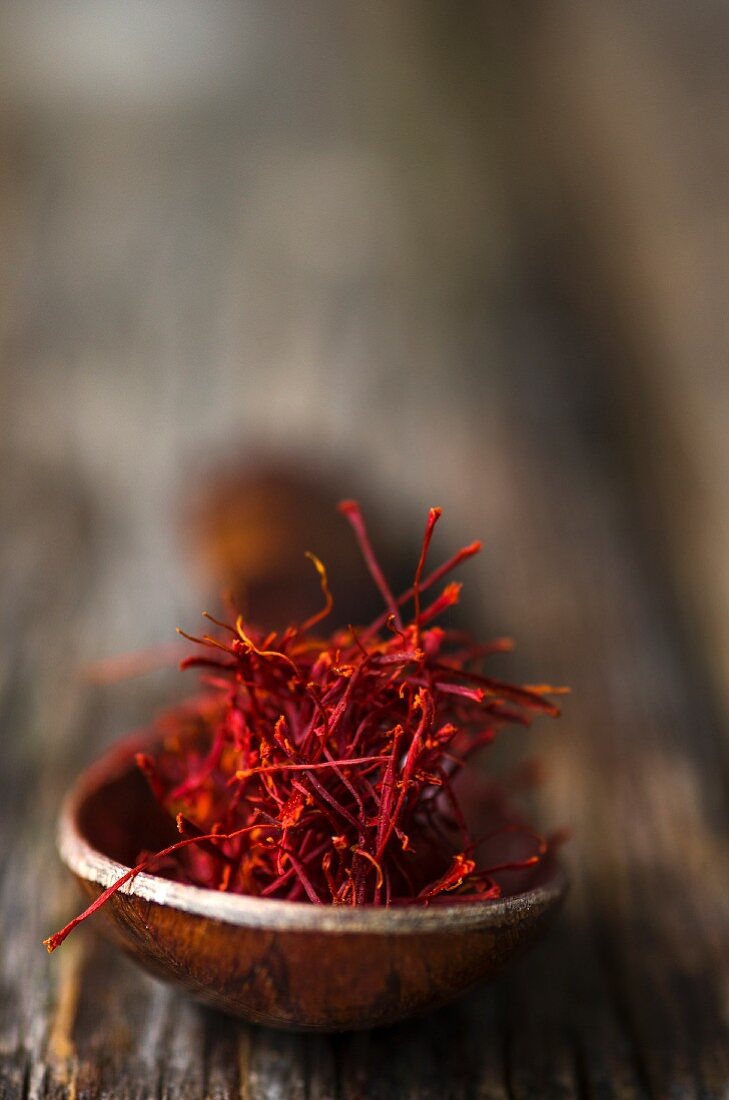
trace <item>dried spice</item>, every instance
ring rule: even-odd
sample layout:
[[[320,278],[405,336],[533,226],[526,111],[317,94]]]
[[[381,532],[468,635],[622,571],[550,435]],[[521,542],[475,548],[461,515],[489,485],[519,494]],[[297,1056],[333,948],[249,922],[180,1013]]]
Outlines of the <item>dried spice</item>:
[[[235,614],[229,623],[206,616],[215,628],[201,637],[183,635],[199,648],[181,665],[201,669],[206,692],[186,707],[164,717],[160,752],[136,757],[157,802],[176,824],[180,839],[160,852],[139,854],[139,861],[68,926],[45,942],[50,951],[127,881],[145,869],[190,884],[223,891],[318,904],[377,906],[487,900],[500,896],[499,873],[535,865],[545,857],[549,843],[517,820],[504,819],[492,835],[522,837],[523,854],[478,864],[477,850],[484,839],[470,831],[457,789],[459,776],[472,755],[492,742],[500,728],[511,723],[529,724],[533,712],[555,717],[560,711],[549,697],[563,690],[546,685],[518,686],[484,675],[480,665],[491,654],[510,647],[504,638],[483,645],[435,621],[458,601],[460,585],[449,580],[434,596],[427,595],[458,566],[480,551],[479,542],[466,546],[432,572],[426,573],[427,555],[441,509],[430,509],[411,589],[395,598],[377,561],[358,504],[348,500],[339,507],[352,526],[368,568],[386,608],[368,627],[343,629],[326,638],[318,629],[333,607],[325,566],[310,553],[325,598],[321,610],[301,625],[264,635]]]

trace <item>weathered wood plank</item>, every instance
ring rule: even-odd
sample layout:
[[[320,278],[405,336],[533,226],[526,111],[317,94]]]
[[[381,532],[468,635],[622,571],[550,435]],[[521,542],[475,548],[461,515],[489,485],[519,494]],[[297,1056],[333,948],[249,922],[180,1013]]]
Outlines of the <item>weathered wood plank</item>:
[[[2,765],[0,772],[0,1097],[462,1097],[717,1098],[729,1081],[721,1000],[726,987],[726,793],[719,734],[727,715],[713,703],[703,665],[681,623],[654,545],[633,518],[655,482],[652,468],[637,488],[619,442],[625,413],[606,366],[562,304],[499,289],[501,340],[494,365],[493,325],[485,332],[473,274],[498,219],[482,208],[476,245],[454,209],[447,233],[422,236],[440,195],[470,147],[484,149],[473,84],[437,87],[438,135],[446,135],[454,108],[464,124],[439,164],[438,187],[420,196],[392,261],[388,238],[394,191],[406,207],[424,177],[406,148],[386,186],[379,161],[338,122],[320,134],[322,157],[281,142],[273,107],[256,129],[249,118],[190,119],[177,137],[166,121],[35,121],[36,130],[12,131],[18,177],[11,181],[13,310],[3,310],[4,474],[0,486],[0,542]],[[510,665],[524,678],[564,679],[575,686],[562,723],[511,739],[514,755],[538,754],[551,774],[534,801],[544,823],[574,827],[565,855],[573,874],[573,897],[551,938],[493,987],[423,1020],[372,1034],[306,1039],[250,1028],[198,1008],[147,978],[85,928],[48,960],[39,943],[78,903],[53,851],[53,824],[60,797],[73,775],[105,742],[142,720],[180,685],[154,678],[103,690],[85,683],[77,671],[90,658],[168,639],[175,622],[197,612],[199,599],[178,544],[172,514],[198,454],[262,430],[277,439],[291,437],[365,467],[395,521],[404,501],[442,502],[455,532],[486,539],[486,554],[464,579],[473,617],[524,643]],[[366,127],[385,161],[399,127],[374,109]],[[275,231],[285,197],[303,220],[303,236]],[[344,211],[341,239],[326,247],[327,209],[335,199]],[[402,95],[396,49],[382,62],[390,98]],[[364,231],[349,212],[369,194],[361,178],[374,182]],[[476,159],[461,186],[468,197],[480,176]],[[408,39],[402,12],[389,23],[398,42]],[[437,70],[442,81],[458,66],[458,49]],[[425,80],[417,102],[433,102]],[[319,196],[323,167],[330,190]]]

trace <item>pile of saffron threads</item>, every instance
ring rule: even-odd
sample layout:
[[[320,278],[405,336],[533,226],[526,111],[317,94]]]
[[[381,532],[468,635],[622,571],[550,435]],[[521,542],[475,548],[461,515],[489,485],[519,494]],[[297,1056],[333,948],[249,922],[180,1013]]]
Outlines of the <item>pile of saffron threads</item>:
[[[511,647],[505,638],[481,645],[462,632],[445,628],[436,621],[458,601],[460,584],[439,582],[481,549],[476,542],[428,573],[425,562],[441,509],[430,509],[411,589],[395,599],[376,558],[357,502],[345,501],[339,507],[353,528],[367,566],[385,604],[382,614],[367,627],[342,629],[327,637],[318,629],[333,607],[325,567],[311,554],[324,597],[323,609],[300,625],[266,635],[234,615],[229,623],[210,618],[216,632],[187,638],[199,647],[181,666],[203,669],[204,694],[163,718],[160,748],[156,756],[136,756],[155,798],[176,826],[180,839],[160,852],[140,852],[138,864],[102,893],[88,909],[45,942],[50,952],[134,875],[149,870],[184,883],[227,892],[322,905],[369,906],[486,900],[500,896],[498,872],[534,866],[545,857],[549,843],[525,826],[512,820],[496,831],[523,834],[524,856],[478,867],[475,850],[483,839],[471,835],[454,784],[472,754],[491,743],[501,727],[510,723],[528,724],[534,711],[555,717],[560,711],[548,697],[563,690],[546,685],[517,686],[484,675],[480,667],[488,655]]]

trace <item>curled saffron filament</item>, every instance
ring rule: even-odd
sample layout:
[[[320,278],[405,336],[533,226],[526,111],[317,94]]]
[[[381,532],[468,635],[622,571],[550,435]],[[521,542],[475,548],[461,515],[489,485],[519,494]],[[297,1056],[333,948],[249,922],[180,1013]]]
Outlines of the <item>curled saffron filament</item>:
[[[486,839],[522,833],[532,850],[517,858],[508,844],[487,866],[478,865],[477,848],[457,793],[458,781],[474,753],[488,746],[507,723],[528,724],[533,714],[559,715],[552,697],[566,690],[545,684],[519,686],[484,674],[482,661],[512,647],[507,638],[479,644],[461,631],[445,629],[434,621],[459,601],[461,585],[449,580],[425,605],[422,596],[480,550],[480,543],[469,544],[428,574],[427,559],[441,509],[430,508],[411,587],[396,599],[375,556],[358,503],[348,500],[339,507],[351,524],[386,609],[373,623],[321,635],[317,630],[334,606],[326,570],[315,554],[307,554],[317,572],[324,600],[321,609],[302,624],[266,634],[237,616],[230,622],[205,614],[215,631],[198,636],[178,631],[200,649],[181,664],[203,668],[204,693],[160,718],[160,749],[136,758],[155,800],[183,837],[159,852],[146,854],[65,928],[45,941],[50,952],[137,874],[151,870],[184,883],[223,891],[318,904],[349,905],[431,904],[495,898],[503,887],[496,876],[533,867],[546,857],[550,844],[513,817],[502,818]]]

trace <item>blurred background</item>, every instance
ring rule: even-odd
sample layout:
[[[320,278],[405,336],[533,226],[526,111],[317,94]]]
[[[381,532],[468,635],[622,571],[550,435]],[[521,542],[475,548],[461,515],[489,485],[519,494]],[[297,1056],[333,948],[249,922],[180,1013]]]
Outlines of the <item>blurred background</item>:
[[[541,963],[543,988],[564,984],[563,1000],[527,1001],[518,979],[499,993],[510,1049],[536,1055],[550,1080],[610,1080],[612,1058],[637,1095],[683,1083],[717,1096],[727,1073],[719,1034],[720,958],[726,947],[726,802],[729,699],[729,188],[729,11],[717,0],[538,4],[180,0],[8,0],[0,5],[0,565],[3,731],[7,793],[0,819],[27,862],[5,872],[5,921],[14,927],[1,979],[15,1006],[0,1018],[1,1046],[22,1079],[51,1057],[83,1065],[107,1047],[103,1016],[68,1024],[72,1055],[48,1046],[59,979],[41,956],[21,975],[21,961],[55,922],[45,911],[26,921],[35,873],[48,874],[58,916],[71,904],[48,841],[61,792],[81,763],[183,686],[156,678],[101,686],[82,674],[89,663],[172,641],[176,624],[192,630],[221,587],[241,585],[257,614],[275,621],[319,594],[303,550],[315,550],[333,569],[343,618],[366,616],[373,598],[333,504],[344,495],[363,499],[374,540],[396,579],[410,576],[427,506],[444,507],[434,555],[481,537],[485,553],[464,572],[463,615],[483,633],[515,634],[520,646],[494,673],[573,684],[564,720],[520,739],[517,756],[539,755],[547,774],[536,807],[544,824],[573,827],[570,943]],[[138,989],[139,979],[102,955],[121,988]],[[669,909],[654,915],[655,897],[669,897]],[[136,1036],[139,1011],[124,1024]]]

